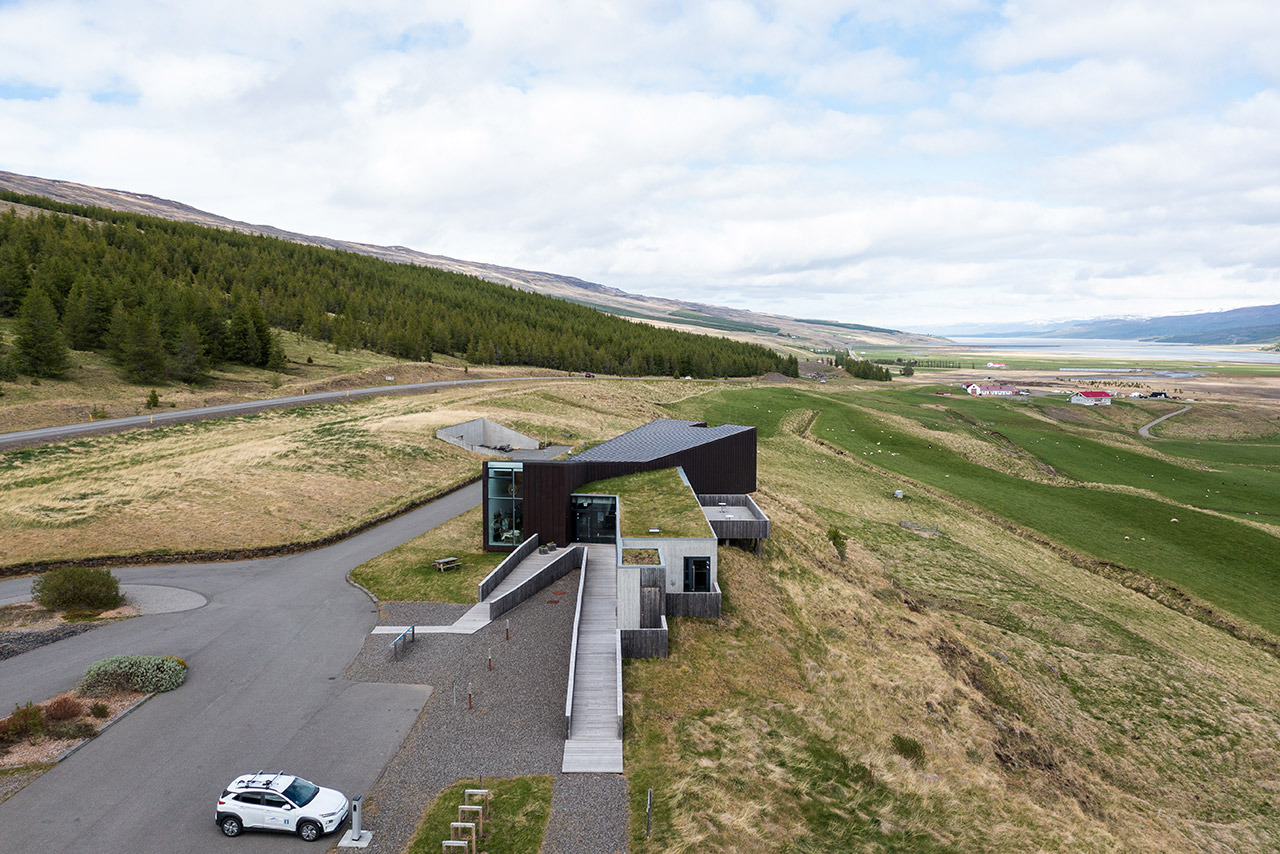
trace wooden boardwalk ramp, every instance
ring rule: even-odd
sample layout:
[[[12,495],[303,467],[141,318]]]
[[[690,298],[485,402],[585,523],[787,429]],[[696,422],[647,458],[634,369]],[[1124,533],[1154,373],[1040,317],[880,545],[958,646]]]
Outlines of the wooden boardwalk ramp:
[[[517,587],[543,568],[560,554],[542,555],[535,551],[518,564],[512,571],[484,601],[475,605],[452,624],[415,626],[416,634],[473,634],[491,623],[489,603]],[[372,630],[372,634],[388,634],[397,635],[405,630],[408,626],[392,625],[379,625]]]
[[[562,773],[619,773],[623,772],[621,728],[621,665],[617,626],[616,553],[613,545],[587,545],[587,556],[581,581],[580,614],[571,670],[571,703],[567,705],[567,736],[562,767]]]

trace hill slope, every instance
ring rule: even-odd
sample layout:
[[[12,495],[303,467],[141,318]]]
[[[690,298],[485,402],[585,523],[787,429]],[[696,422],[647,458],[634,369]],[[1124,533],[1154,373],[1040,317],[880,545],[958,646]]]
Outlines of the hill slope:
[[[1167,316],[1137,319],[1122,319],[1078,322],[1057,329],[1051,334],[1061,337],[1149,340],[1176,343],[1209,344],[1245,344],[1266,343],[1280,339],[1280,304],[1247,307],[1218,312]]]
[[[686,301],[643,296],[569,276],[511,268],[430,254],[400,246],[380,246],[296,233],[269,226],[236,221],[177,202],[146,195],[24,175],[0,170],[0,189],[43,196],[63,202],[106,208],[251,234],[262,234],[293,242],[343,250],[400,263],[425,266],[466,274],[501,284],[585,304],[607,312],[658,325],[712,329],[735,338],[778,346],[780,336],[790,336],[823,348],[857,344],[911,344],[938,343],[938,339],[879,327],[824,320],[806,320]]]

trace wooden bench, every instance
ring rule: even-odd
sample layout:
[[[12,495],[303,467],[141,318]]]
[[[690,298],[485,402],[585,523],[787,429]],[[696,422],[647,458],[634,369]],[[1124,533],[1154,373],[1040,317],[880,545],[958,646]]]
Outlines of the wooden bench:
[[[461,568],[461,563],[459,559],[455,557],[447,557],[434,560],[434,564],[437,571],[445,571]]]

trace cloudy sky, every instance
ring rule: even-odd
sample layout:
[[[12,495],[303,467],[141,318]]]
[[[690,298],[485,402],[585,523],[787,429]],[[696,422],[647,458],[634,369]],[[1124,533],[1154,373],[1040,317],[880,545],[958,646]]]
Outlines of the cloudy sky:
[[[1189,312],[1280,302],[1280,18],[1274,0],[1017,0],[790,0],[782,3],[492,0],[440,3],[423,0],[214,0],[202,3],[129,0],[0,0],[0,169],[162,196],[234,218],[300,231],[572,275],[634,291],[789,314],[933,331],[961,322]]]

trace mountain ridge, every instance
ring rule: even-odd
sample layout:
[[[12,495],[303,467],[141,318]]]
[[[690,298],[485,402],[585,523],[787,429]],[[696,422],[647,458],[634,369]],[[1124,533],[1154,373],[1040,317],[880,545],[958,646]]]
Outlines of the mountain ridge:
[[[1118,317],[1063,321],[1043,324],[1025,323],[997,326],[990,324],[975,325],[970,329],[959,326],[948,329],[949,334],[965,337],[1008,337],[1085,338],[1115,340],[1130,340],[1207,345],[1247,345],[1266,344],[1280,340],[1280,304],[1242,307],[1223,311],[1143,317]]]

